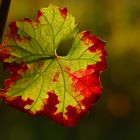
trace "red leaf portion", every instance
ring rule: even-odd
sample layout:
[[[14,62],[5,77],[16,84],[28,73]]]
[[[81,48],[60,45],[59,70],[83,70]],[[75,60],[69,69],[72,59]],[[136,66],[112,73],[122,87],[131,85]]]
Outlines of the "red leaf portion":
[[[15,108],[25,112],[28,113],[28,109],[23,108],[27,105],[30,105],[34,102],[32,100],[28,98],[26,101],[21,98],[21,96],[13,97],[5,97],[4,93],[3,95],[2,93],[1,98],[6,101],[7,104]]]
[[[92,70],[100,72],[106,69],[107,66],[106,59],[107,54],[104,48],[105,44],[105,42],[100,39],[99,40],[96,36],[90,35],[90,32],[88,31],[86,31],[82,33],[83,35],[81,39],[86,43],[84,44],[88,44],[90,43],[95,45],[92,45],[90,48],[89,46],[89,51],[92,52],[97,52],[98,55],[98,51],[101,55],[100,57],[101,59],[101,61],[96,63],[95,65],[88,65],[88,69],[92,69]]]
[[[85,109],[83,111],[85,115],[87,112],[89,112],[89,111],[92,107],[98,100],[100,96],[101,95],[97,95],[96,97],[96,93],[94,96],[94,94],[90,95],[92,96],[86,97],[82,100],[81,101],[81,105],[85,105]]]
[[[105,50],[104,51],[105,42],[104,42],[99,39],[97,39],[96,43],[94,43],[96,44],[91,47],[88,49],[92,52],[98,52],[96,51],[100,50],[102,54],[101,57],[102,62],[101,60],[101,62],[97,62],[96,65],[91,66],[94,67],[92,68],[98,71],[102,71],[106,69],[107,66],[106,59],[107,54]]]
[[[9,26],[10,30],[12,35],[17,33],[18,31],[18,27],[16,26],[16,22],[12,22]]]
[[[87,44],[91,42],[92,44],[96,44],[97,42],[97,37],[92,35],[90,35],[90,31],[86,31],[81,33],[83,34],[83,35],[81,39],[86,43],[87,43]]]
[[[27,69],[27,65],[23,64],[17,65],[19,64],[11,63],[3,63],[4,69],[5,69],[9,70],[11,74],[10,78],[5,80],[4,82],[5,86],[5,88],[1,90],[1,92],[0,96],[3,97],[4,97],[6,92],[8,91],[6,90],[9,90],[11,85],[15,84],[17,80],[19,80],[21,78],[21,74],[25,72],[28,68]],[[10,100],[10,97],[9,98]]]
[[[48,99],[44,100],[44,105],[41,110],[36,113],[38,115],[46,115],[51,117],[52,118],[54,114],[54,113],[57,109],[55,105],[57,105],[59,103],[58,98],[55,94],[56,93],[50,92],[46,93],[49,95]]]
[[[56,93],[50,92],[48,92],[48,96],[49,95],[48,99],[44,100],[44,105],[41,110],[36,112],[36,115],[42,115],[40,116],[45,115],[46,117],[46,115],[50,117],[50,118],[56,122],[65,126],[70,126],[74,127],[77,123],[78,120],[85,114],[87,113],[85,112],[81,113],[81,111],[80,113],[76,107],[73,107],[70,105],[66,107],[67,111],[65,114],[68,115],[67,121],[63,116],[63,112],[62,112],[55,114],[55,113],[57,109],[56,105],[59,103],[58,97],[54,94]],[[31,113],[33,112],[28,112],[29,114],[33,115],[35,115]],[[84,102],[83,100],[82,102]]]
[[[85,96],[83,97],[88,97],[92,95],[90,94],[94,94],[95,96],[95,93],[97,97],[97,95],[99,96],[101,92],[100,83],[99,77],[99,73],[95,72],[97,73],[93,73],[89,75],[86,75],[86,71],[88,70],[84,71],[79,75],[75,73],[74,74],[70,74],[73,81],[73,83],[72,87],[74,87],[76,91],[78,91],[83,95]]]
[[[5,59],[10,57],[10,56],[9,52],[5,49],[3,49],[0,53],[0,60],[2,63]]]
[[[66,18],[68,12],[67,8],[59,8],[61,15],[63,18]]]
[[[56,93],[50,92],[48,92],[49,97],[48,98],[44,100],[44,107],[43,105],[41,110],[36,112],[36,115],[45,115],[46,117],[46,115],[50,117],[50,118],[58,123],[63,124],[63,118],[62,113],[53,114],[56,112],[57,108],[56,106],[59,102],[58,97],[54,94]],[[33,114],[31,112],[28,113]]]
[[[23,64],[17,65],[19,64],[11,63],[3,63],[4,69],[6,69],[10,71],[11,75],[9,79],[7,79],[4,81],[5,87],[6,88],[2,89],[1,90],[0,98],[1,98],[6,101],[7,104],[13,106],[13,107],[21,110],[25,112],[27,112],[29,111],[23,108],[27,105],[31,105],[33,102],[32,100],[28,98],[26,101],[21,98],[21,96],[11,97],[13,96],[7,96],[5,95],[8,90],[10,90],[10,86],[14,85],[18,79],[19,80],[21,78],[21,74],[25,72],[26,70],[27,72],[28,67],[27,69],[27,65]]]
[[[88,112],[90,110],[94,103],[96,103],[101,94],[102,90],[101,84],[99,76],[99,72],[98,71],[94,71],[88,67],[87,68],[86,70],[81,70],[73,73],[66,71],[70,74],[69,75],[73,82],[71,87],[74,88],[75,92],[79,92],[79,95],[83,95],[84,97],[85,98],[81,100],[79,104],[81,106],[85,106],[85,107],[80,114],[78,114],[78,110],[77,113],[78,115],[82,116]]]
[[[84,114],[82,113],[78,113],[78,111],[76,107],[72,107],[71,105],[67,106],[66,110],[67,109],[66,115],[68,115],[68,119],[65,123],[65,120],[63,125],[68,126],[69,125],[73,127],[76,126],[77,122]]]
[[[41,11],[39,10],[37,14],[37,16],[36,21],[39,22],[39,18],[43,15]]]
[[[12,55],[10,53],[11,50],[9,49],[10,50],[6,49],[8,48],[2,47],[6,45],[7,41],[9,38],[9,36],[5,38],[0,46],[0,61],[3,62],[4,62],[5,59],[12,57]]]

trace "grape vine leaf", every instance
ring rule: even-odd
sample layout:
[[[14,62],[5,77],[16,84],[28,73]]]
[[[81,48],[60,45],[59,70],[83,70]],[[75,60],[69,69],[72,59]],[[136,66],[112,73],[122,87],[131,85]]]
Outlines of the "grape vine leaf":
[[[1,91],[0,97],[8,104],[29,114],[34,115],[43,115],[48,116],[55,121],[65,126],[75,126],[78,120],[88,112],[92,106],[97,101],[101,94],[102,90],[100,78],[100,74],[106,67],[106,51],[104,50],[105,42],[93,35],[90,35],[90,31],[85,31],[78,33],[74,18],[66,8],[60,8],[50,4],[49,6],[38,11],[37,17],[35,21],[28,19],[21,20],[13,22],[9,25],[10,29],[10,34],[5,37],[0,47],[0,60],[3,64],[5,69],[9,70],[11,74],[9,78],[5,80],[5,87]],[[57,49],[61,42],[69,39],[73,39],[73,43],[69,53],[65,56],[59,56],[57,53]]]

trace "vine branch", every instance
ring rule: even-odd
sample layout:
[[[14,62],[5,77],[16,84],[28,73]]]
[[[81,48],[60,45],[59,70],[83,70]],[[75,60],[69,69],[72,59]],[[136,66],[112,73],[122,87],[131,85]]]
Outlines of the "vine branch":
[[[1,43],[4,31],[7,19],[9,9],[11,1],[12,0],[1,0],[0,13],[0,43]]]

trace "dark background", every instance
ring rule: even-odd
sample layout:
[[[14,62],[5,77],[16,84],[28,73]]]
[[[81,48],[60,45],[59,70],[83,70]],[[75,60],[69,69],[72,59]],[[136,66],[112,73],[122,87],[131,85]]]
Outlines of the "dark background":
[[[108,70],[101,74],[102,83],[104,88],[102,97],[86,117],[79,121],[78,125],[74,128],[67,128],[59,125],[45,117],[31,117],[0,102],[0,140],[140,140],[140,0],[49,0],[12,0],[7,23],[5,34],[8,34],[8,24],[12,21],[18,19],[22,19],[25,17],[34,18],[38,9],[45,7],[50,3],[60,6],[67,6],[71,12],[75,16],[80,31],[85,30],[89,30],[107,42],[106,49],[108,53]],[[6,76],[7,72],[3,71],[1,64],[0,66],[0,86],[3,87],[3,80]]]

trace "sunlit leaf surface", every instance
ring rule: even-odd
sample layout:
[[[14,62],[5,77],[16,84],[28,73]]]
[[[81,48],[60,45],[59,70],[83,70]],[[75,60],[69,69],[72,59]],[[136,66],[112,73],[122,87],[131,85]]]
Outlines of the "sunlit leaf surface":
[[[10,33],[3,41],[0,47],[0,59],[3,63],[5,69],[7,69],[11,72],[11,76],[5,80],[5,87],[1,91],[1,98],[8,104],[23,111],[33,115],[43,115],[48,116],[52,119],[61,124],[67,126],[75,126],[76,122],[84,115],[87,113],[92,106],[97,101],[101,94],[102,90],[99,74],[105,69],[106,65],[106,53],[104,49],[105,42],[101,40],[95,36],[91,35],[89,31],[84,31],[80,33],[77,31],[74,17],[70,14],[66,8],[60,8],[56,6],[51,5],[47,8],[42,8],[38,13],[36,20],[26,19],[18,21],[12,22],[10,25]],[[66,56],[59,56],[57,53],[57,49],[62,41],[72,39],[73,39],[73,43],[70,50]]]

